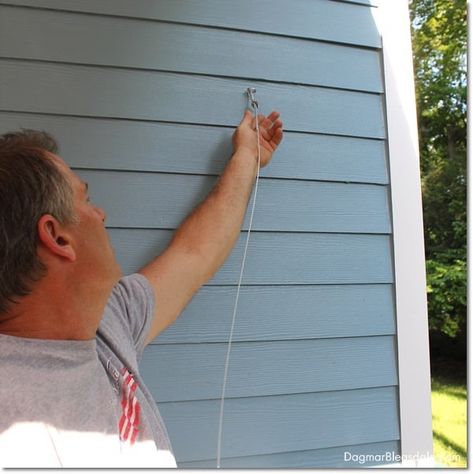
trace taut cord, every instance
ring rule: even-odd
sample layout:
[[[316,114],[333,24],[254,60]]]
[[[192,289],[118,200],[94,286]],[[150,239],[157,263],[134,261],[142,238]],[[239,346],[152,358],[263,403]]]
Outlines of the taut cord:
[[[231,327],[229,337],[224,373],[222,392],[220,406],[219,426],[218,433],[217,456],[217,468],[220,468],[222,440],[223,427],[224,405],[226,387],[227,383],[229,362],[234,329],[238,305],[240,290],[246,259],[253,219],[257,194],[259,179],[261,159],[260,136],[258,118],[258,103],[253,96],[257,89],[249,88],[245,91],[248,95],[249,105],[253,110],[255,118],[257,141],[257,170],[255,187],[246,241],[240,272],[233,312]]]

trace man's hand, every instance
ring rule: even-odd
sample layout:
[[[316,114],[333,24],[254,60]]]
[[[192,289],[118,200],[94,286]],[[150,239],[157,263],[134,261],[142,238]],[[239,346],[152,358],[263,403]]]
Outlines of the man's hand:
[[[266,117],[262,114],[258,115],[258,121],[260,133],[261,157],[261,167],[266,166],[271,160],[273,154],[283,138],[282,122],[279,118],[280,114],[274,111]],[[257,147],[256,124],[254,115],[247,109],[240,124],[233,134],[233,148],[234,154],[241,151],[245,150],[257,158]]]

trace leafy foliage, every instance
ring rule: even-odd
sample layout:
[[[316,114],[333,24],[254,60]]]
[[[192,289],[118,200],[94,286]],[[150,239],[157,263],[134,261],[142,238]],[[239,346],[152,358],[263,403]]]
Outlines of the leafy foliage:
[[[429,325],[431,329],[442,332],[450,337],[454,337],[463,329],[461,325],[463,321],[457,316],[463,312],[466,305],[466,294],[465,290],[466,270],[466,262],[463,260],[455,260],[452,262],[443,263],[439,260],[427,260],[428,285],[427,290],[429,298]]]
[[[410,5],[418,114],[426,249],[429,310],[429,327],[450,337],[464,337],[466,330],[466,103],[467,96],[466,61],[467,28],[466,19],[466,0],[411,0]]]

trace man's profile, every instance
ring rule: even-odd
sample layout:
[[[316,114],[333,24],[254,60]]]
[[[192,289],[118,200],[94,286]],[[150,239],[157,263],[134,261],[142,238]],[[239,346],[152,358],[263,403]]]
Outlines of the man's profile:
[[[106,213],[89,200],[88,187],[59,156],[54,139],[46,133],[28,130],[0,135],[0,377],[3,382],[0,394],[0,467],[175,467],[176,463],[166,429],[153,399],[139,373],[139,361],[145,346],[176,319],[200,287],[211,278],[228,256],[239,235],[257,169],[255,123],[248,110],[233,136],[233,154],[218,182],[205,200],[183,221],[166,250],[133,275],[123,276],[113,251],[105,226]],[[260,115],[261,166],[267,165],[282,139],[282,123],[276,111],[265,117]]]

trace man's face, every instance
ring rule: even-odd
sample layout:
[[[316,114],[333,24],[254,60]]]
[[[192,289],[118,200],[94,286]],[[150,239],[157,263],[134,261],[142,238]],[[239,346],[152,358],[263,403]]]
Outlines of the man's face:
[[[76,249],[78,268],[85,278],[92,280],[101,287],[103,282],[105,288],[110,287],[110,291],[121,276],[121,271],[115,257],[105,225],[106,214],[102,209],[94,205],[90,200],[88,193],[88,185],[79,178],[59,156],[49,154],[61,172],[69,182],[73,191],[74,210],[77,222],[69,226],[78,244]]]

